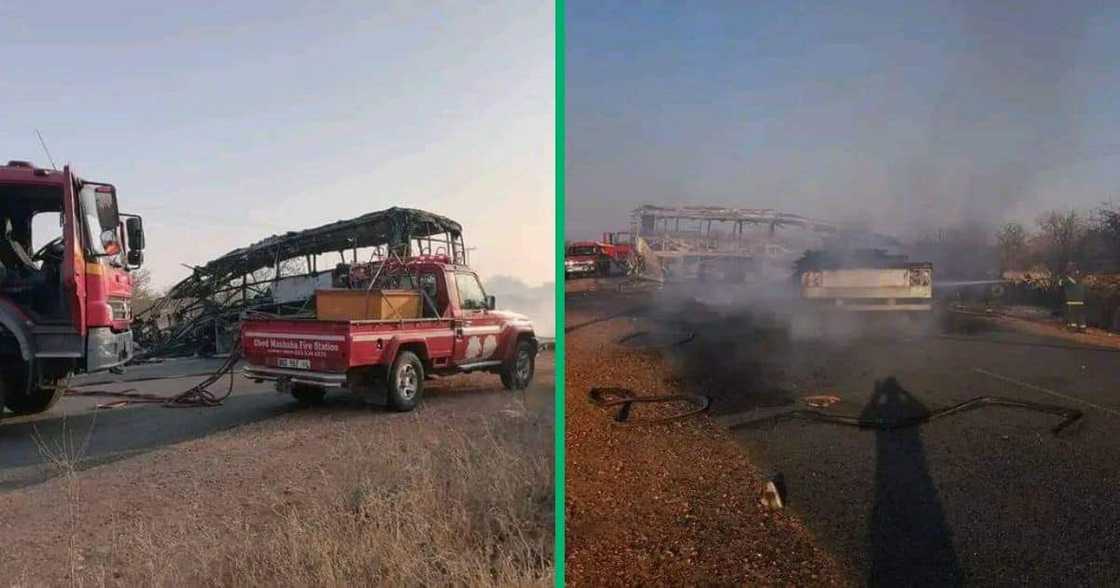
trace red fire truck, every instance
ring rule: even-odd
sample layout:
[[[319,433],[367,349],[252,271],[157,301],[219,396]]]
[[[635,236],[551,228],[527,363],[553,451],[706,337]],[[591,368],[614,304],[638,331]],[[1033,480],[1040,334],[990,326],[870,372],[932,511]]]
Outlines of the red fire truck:
[[[116,188],[111,184],[80,179],[68,166],[61,170],[39,168],[26,161],[12,161],[0,167],[0,365],[0,404],[18,415],[47,411],[63,395],[65,379],[72,373],[105,370],[127,363],[133,352],[131,322],[132,272],[143,263],[144,236],[141,217],[118,213]]]

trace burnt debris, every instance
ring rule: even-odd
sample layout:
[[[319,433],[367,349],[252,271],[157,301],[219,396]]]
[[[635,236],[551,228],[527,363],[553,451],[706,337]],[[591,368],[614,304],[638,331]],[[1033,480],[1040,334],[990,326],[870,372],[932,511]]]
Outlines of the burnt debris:
[[[392,259],[428,255],[445,256],[451,263],[468,264],[460,223],[442,216],[421,210],[395,207],[308,229],[271,236],[248,246],[236,249],[199,267],[193,267],[191,275],[173,286],[157,303],[136,316],[133,325],[136,341],[141,348],[140,359],[167,356],[223,354],[230,352],[242,316],[250,311],[289,316],[310,315],[315,289],[350,286],[355,275],[367,273],[370,266]],[[338,263],[328,268],[330,261],[321,258],[328,254],[338,254]]]
[[[824,237],[835,234],[841,228],[831,223],[770,209],[732,208],[712,206],[686,206],[672,207],[645,205],[631,211],[631,230],[643,262],[657,267],[656,276],[658,281],[682,279],[712,280],[741,283],[771,273],[776,266],[785,273],[796,251],[819,244]],[[798,231],[778,231],[793,227]]]

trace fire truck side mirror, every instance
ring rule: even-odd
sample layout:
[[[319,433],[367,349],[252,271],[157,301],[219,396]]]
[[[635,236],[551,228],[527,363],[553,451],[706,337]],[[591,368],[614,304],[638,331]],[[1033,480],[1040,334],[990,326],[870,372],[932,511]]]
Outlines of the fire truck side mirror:
[[[94,211],[101,226],[102,231],[116,230],[119,225],[120,220],[115,189],[112,185],[106,184],[96,184],[94,190],[94,198],[93,202],[95,209]]]
[[[488,310],[496,310],[496,299],[494,295],[486,295],[486,306]]]
[[[130,267],[134,268],[138,268],[142,266],[144,259],[143,251],[139,250],[133,249],[128,251],[127,256],[127,262]]]
[[[130,251],[141,251],[145,248],[144,233],[142,223],[142,219],[138,216],[129,216],[126,220],[126,231],[128,243]]]

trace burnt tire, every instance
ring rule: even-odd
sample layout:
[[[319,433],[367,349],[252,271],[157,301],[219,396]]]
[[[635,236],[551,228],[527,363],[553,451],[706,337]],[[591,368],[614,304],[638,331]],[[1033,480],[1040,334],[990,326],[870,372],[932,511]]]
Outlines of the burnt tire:
[[[292,384],[291,395],[302,405],[317,405],[322,403],[326,394],[326,390],[322,388],[305,384]]]
[[[387,397],[389,406],[394,410],[401,412],[411,411],[416,407],[423,393],[424,375],[424,367],[418,356],[409,351],[400,351],[389,372],[387,384]]]
[[[519,339],[511,357],[502,367],[500,374],[501,381],[504,387],[509,390],[523,390],[531,383],[535,370],[535,351],[531,342],[527,339]]]

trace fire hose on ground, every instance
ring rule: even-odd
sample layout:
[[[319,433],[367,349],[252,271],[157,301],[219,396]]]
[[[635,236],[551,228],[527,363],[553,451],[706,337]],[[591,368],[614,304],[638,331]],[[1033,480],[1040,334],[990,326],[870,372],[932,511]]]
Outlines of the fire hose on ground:
[[[835,414],[811,410],[793,410],[733,425],[731,430],[796,419],[887,431],[892,431],[927,424],[944,417],[988,406],[1002,406],[1036,411],[1063,417],[1062,421],[1050,429],[1056,435],[1083,417],[1082,411],[1063,406],[992,396],[981,396],[947,407],[911,416],[887,419]],[[621,407],[612,419],[618,424],[625,425],[659,424],[691,417],[707,410],[711,404],[710,396],[683,393],[652,396],[640,396],[628,388],[616,387],[596,387],[589,390],[590,403],[602,408]],[[692,405],[691,409],[666,416],[650,418],[631,418],[633,404],[684,402]]]
[[[234,382],[234,367],[241,358],[239,338],[234,341],[231,352],[228,357],[218,369],[209,375],[200,383],[180,393],[170,396],[164,396],[138,392],[133,388],[120,391],[90,390],[76,390],[68,387],[65,395],[84,397],[104,397],[119,398],[119,401],[97,406],[100,408],[113,408],[130,404],[161,404],[167,407],[177,408],[196,407],[209,407],[220,406],[232,394]],[[230,384],[224,393],[214,393],[208,389],[228,373]]]
[[[659,424],[683,419],[698,414],[707,410],[711,402],[709,397],[696,394],[675,394],[652,396],[639,396],[630,389],[618,387],[596,387],[589,390],[589,398],[592,403],[602,408],[621,406],[614,418],[615,423],[622,425],[632,425]],[[665,416],[649,418],[631,418],[631,411],[634,404],[649,403],[669,403],[671,402],[683,402],[691,404],[692,408],[686,411]]]
[[[794,410],[735,424],[730,427],[732,430],[757,426],[767,422],[775,424],[780,421],[797,419],[886,431],[892,431],[929,423],[940,418],[987,406],[1003,406],[1036,411],[1063,417],[1062,421],[1052,428],[1051,432],[1055,435],[1082,418],[1083,413],[1079,410],[1057,405],[1047,404],[993,396],[981,396],[947,407],[916,415],[891,419],[870,418],[858,416],[834,414],[810,410]]]

